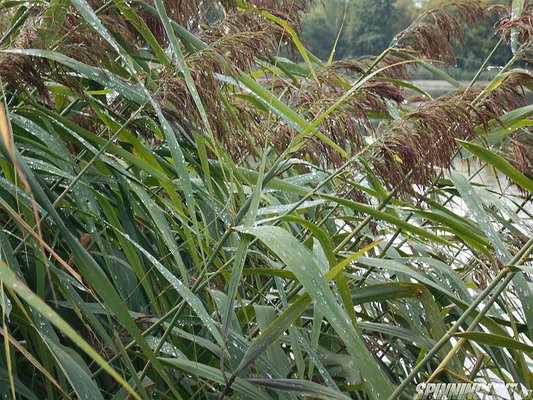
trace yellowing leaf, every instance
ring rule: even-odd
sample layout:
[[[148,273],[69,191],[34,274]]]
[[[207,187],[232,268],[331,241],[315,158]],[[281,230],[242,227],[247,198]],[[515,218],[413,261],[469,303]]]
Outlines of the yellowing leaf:
[[[0,102],[0,134],[2,141],[8,152],[11,158],[14,159],[14,151],[12,138],[10,126],[4,106]]]

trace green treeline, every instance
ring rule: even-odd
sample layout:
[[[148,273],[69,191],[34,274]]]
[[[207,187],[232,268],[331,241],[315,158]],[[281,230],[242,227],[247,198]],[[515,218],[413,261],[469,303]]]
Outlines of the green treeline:
[[[444,0],[428,0],[424,2],[417,2],[413,0],[329,0],[322,2],[318,2],[310,11],[304,27],[304,37],[309,50],[325,61],[330,57],[331,51],[335,47],[334,59],[340,59],[358,57],[371,54],[378,54],[389,46],[396,34],[405,28],[422,13],[440,5]],[[468,26],[465,30],[465,40],[463,50],[457,44],[457,65],[460,69],[469,70],[476,70],[484,59],[484,55],[489,54],[498,42],[498,37],[494,32],[494,26],[500,17],[499,13],[495,12],[473,28]],[[502,44],[495,53],[490,64],[496,66],[502,65],[510,57],[510,49],[508,45]],[[338,36],[338,41],[335,45]]]

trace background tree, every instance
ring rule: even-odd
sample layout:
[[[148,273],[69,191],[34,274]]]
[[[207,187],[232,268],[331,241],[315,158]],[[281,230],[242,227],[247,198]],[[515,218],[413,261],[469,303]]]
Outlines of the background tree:
[[[415,9],[413,4],[408,1],[384,0],[354,0],[348,1],[334,0],[314,5],[305,21],[304,30],[304,37],[310,49],[323,59],[327,59],[334,45],[336,36],[342,28],[341,34],[336,48],[335,59],[373,54],[378,54],[388,46],[394,35],[409,25],[413,18]]]
[[[494,32],[494,25],[501,17],[500,13],[497,11],[487,15],[486,18],[474,26],[468,27],[465,32],[464,48],[456,47],[457,59],[457,65],[459,68],[471,71],[476,70],[484,59],[484,55],[488,54],[494,47],[500,38]],[[511,57],[511,50],[508,44],[503,43],[495,53],[491,60],[491,65],[496,66],[502,66]],[[422,4],[419,12],[424,12],[439,7],[445,3],[445,0],[425,0]],[[495,5],[502,4],[508,6],[512,5],[510,1],[487,0],[487,4]]]
[[[322,59],[327,59],[334,43],[344,18],[344,26],[336,50],[335,59],[340,59],[348,57],[358,57],[370,54],[377,54],[387,47],[394,36],[422,13],[441,6],[446,0],[428,0],[417,5],[413,0],[352,0],[347,2],[340,0],[334,0],[323,3],[319,3],[313,7],[305,21],[304,30],[304,37],[309,48]],[[480,66],[485,55],[491,52],[499,38],[494,34],[494,25],[501,16],[497,12],[486,15],[485,19],[474,26],[465,27],[464,48],[456,44],[457,62],[457,67],[466,71],[474,71]],[[511,53],[509,45],[504,43],[498,49],[491,60],[491,66],[502,66],[509,58]],[[496,0],[489,0],[490,4],[502,4]]]
[[[410,14],[410,10],[405,8],[406,2],[399,3],[395,0],[360,0],[355,2],[353,12],[356,12],[356,22],[348,28],[351,54],[357,57],[364,55],[376,55],[380,53],[389,46],[392,39],[396,34],[407,27],[412,21]]]

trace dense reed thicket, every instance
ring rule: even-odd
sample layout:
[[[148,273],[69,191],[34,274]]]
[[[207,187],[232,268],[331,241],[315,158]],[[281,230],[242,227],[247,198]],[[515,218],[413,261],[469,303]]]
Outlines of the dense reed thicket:
[[[0,307],[1,311],[0,396],[7,399],[193,399],[381,399],[414,398],[416,385],[425,382],[513,382],[516,397],[532,387],[533,287],[531,282],[533,161],[532,105],[527,105],[524,92],[533,86],[532,73],[523,66],[531,62],[533,3],[517,0],[510,6],[487,6],[481,1],[457,0],[423,14],[379,55],[333,62],[317,59],[299,39],[307,1],[249,0],[199,1],[1,0],[0,55],[0,152]],[[489,84],[457,82],[446,74],[445,65],[455,63],[454,45],[463,41],[465,28],[496,12],[500,19],[493,32],[501,38],[497,46],[511,46],[514,55]],[[426,68],[455,86],[451,92],[435,99],[408,80],[410,68]],[[492,66],[489,53],[483,67]]]

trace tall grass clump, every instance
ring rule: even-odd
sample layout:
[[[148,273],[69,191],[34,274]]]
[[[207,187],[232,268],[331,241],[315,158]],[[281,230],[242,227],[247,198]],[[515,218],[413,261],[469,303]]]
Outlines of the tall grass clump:
[[[515,0],[510,8],[463,0],[452,1],[422,15],[395,38],[383,54],[326,63],[307,51],[299,38],[308,1],[249,0],[201,1],[46,0],[21,2],[1,0],[0,77],[1,83],[0,132],[0,308],[1,312],[0,397],[8,399],[224,399],[381,399],[414,398],[417,384],[431,382],[517,383],[511,395],[519,396],[532,388],[533,288],[531,281],[533,164],[532,107],[525,102],[525,92],[533,86],[531,71],[533,3]],[[514,55],[488,84],[478,84],[479,73],[465,86],[445,73],[466,26],[475,24],[493,12],[501,17],[494,29],[497,46],[511,46]],[[411,68],[425,69],[454,85],[454,90],[435,99],[408,79]],[[481,71],[492,65],[489,53]]]

